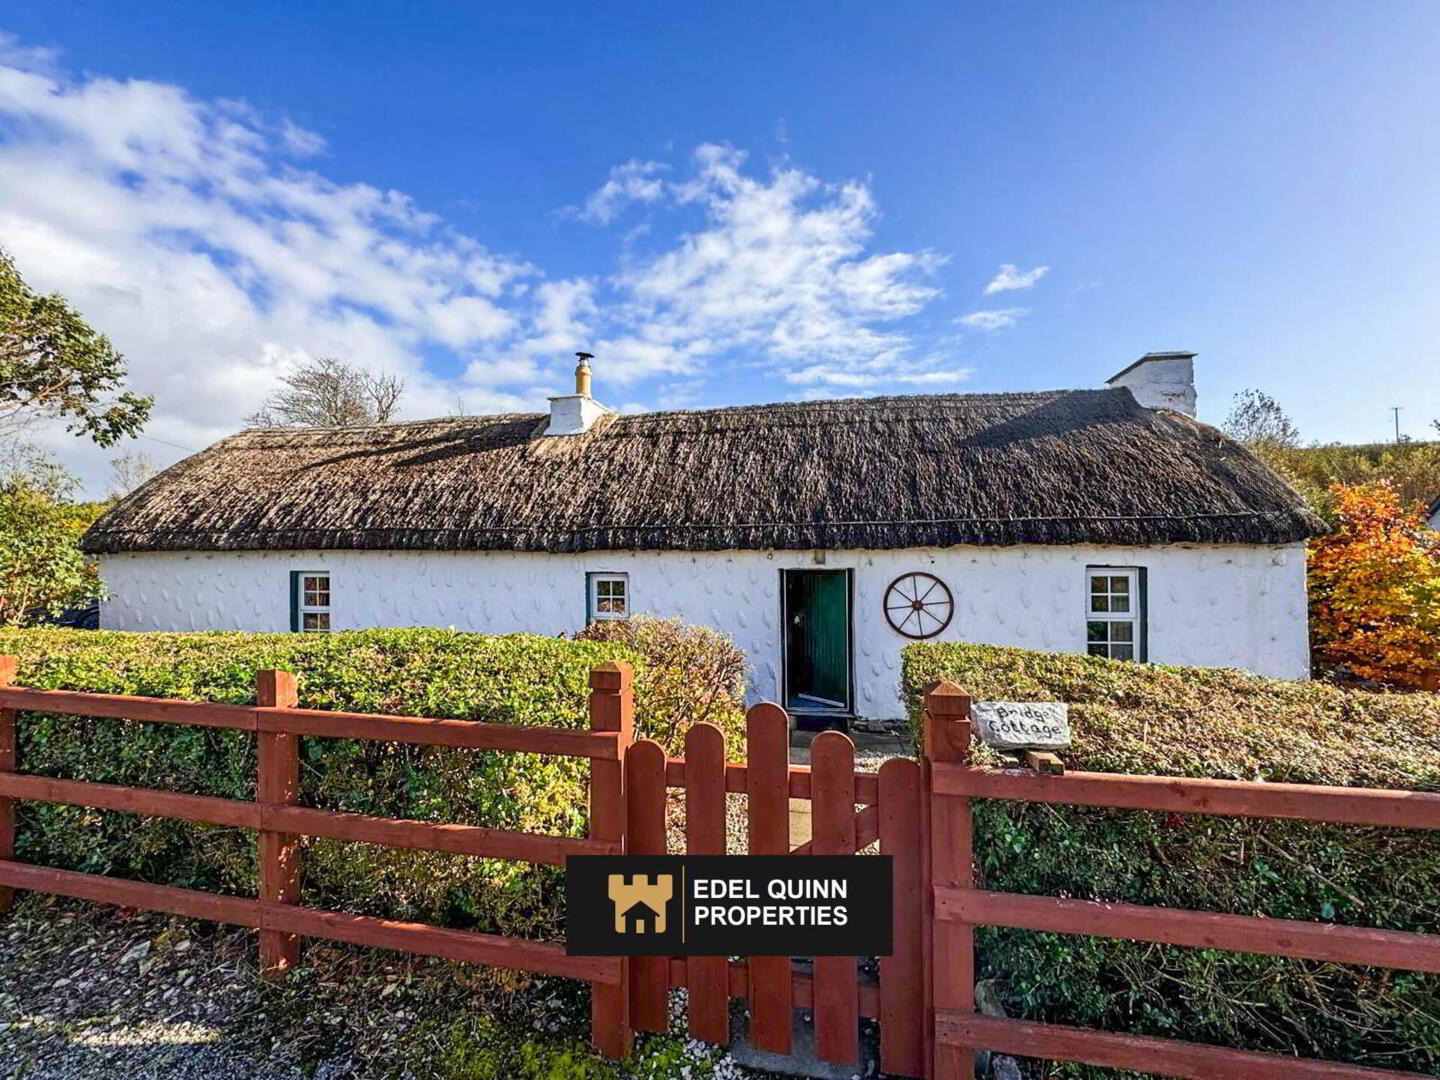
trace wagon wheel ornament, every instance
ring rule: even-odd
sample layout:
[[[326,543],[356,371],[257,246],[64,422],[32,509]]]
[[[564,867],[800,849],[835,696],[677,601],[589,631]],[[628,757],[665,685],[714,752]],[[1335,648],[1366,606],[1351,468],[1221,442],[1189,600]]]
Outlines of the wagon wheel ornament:
[[[949,625],[953,615],[954,603],[951,591],[937,576],[922,572],[913,572],[901,576],[891,583],[885,593],[884,604],[887,623],[899,634],[914,639],[925,639],[937,635]]]

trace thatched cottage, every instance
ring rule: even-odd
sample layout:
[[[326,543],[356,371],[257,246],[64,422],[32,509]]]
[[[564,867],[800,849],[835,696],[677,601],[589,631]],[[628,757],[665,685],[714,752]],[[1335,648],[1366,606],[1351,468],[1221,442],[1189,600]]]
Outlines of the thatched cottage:
[[[1323,526],[1288,487],[1244,448],[1195,419],[1191,353],[1149,354],[1096,390],[854,399],[617,416],[591,398],[584,354],[574,394],[551,399],[551,413],[450,418],[358,428],[246,430],[172,466],[120,502],[86,534],[107,589],[100,622],[107,628],[331,631],[372,626],[438,625],[485,631],[575,632],[588,621],[648,612],[718,627],[744,646],[753,665],[752,692],[803,713],[899,717],[899,652],[913,639],[971,640],[1168,663],[1241,667],[1272,676],[1304,677],[1308,670],[1304,541]]]

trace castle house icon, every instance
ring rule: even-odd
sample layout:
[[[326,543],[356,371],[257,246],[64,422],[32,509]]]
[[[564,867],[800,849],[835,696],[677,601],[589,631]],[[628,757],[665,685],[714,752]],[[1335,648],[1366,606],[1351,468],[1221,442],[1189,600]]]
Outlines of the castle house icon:
[[[652,883],[649,875],[640,874],[630,875],[610,874],[607,879],[608,895],[614,905],[614,925],[616,934],[663,934],[666,930],[666,905],[673,895],[673,876],[668,874],[656,874]]]

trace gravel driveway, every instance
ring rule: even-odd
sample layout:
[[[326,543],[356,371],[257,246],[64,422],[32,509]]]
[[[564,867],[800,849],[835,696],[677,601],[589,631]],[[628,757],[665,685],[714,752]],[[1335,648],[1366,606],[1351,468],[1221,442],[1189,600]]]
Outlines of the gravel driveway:
[[[259,1060],[227,1042],[225,1031],[238,1017],[258,1012],[262,989],[251,974],[239,935],[223,932],[200,942],[187,932],[182,921],[150,916],[126,919],[30,899],[0,926],[0,1071],[5,1080],[87,1080],[112,1077],[139,1080],[302,1080],[299,1065],[278,1054]]]

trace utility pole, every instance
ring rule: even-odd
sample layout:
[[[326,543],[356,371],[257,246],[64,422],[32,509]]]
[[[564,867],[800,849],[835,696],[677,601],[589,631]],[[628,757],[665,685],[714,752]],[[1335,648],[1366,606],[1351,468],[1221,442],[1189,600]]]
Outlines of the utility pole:
[[[1402,407],[1398,406],[1391,407],[1394,416],[1395,432],[1395,441],[1397,444],[1401,441],[1399,419],[1399,413]]]

